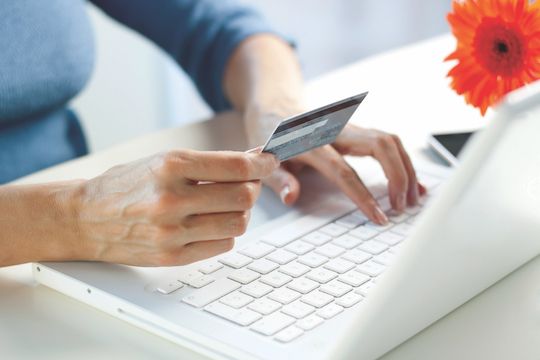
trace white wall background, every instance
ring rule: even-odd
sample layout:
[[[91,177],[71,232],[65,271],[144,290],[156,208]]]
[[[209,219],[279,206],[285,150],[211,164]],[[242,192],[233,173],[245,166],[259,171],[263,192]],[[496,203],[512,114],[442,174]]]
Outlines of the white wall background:
[[[89,5],[91,17],[96,29],[97,55],[97,64],[94,76],[86,90],[75,100],[74,105],[81,116],[92,150],[98,150],[160,128],[198,120],[211,114],[207,106],[202,102],[185,76],[171,60],[145,39],[115,23]],[[389,1],[355,0],[245,0],[259,8],[276,28],[295,39],[298,44],[298,52],[308,79],[340,66],[388,49],[448,31],[445,16],[450,8],[451,0],[395,0]]]

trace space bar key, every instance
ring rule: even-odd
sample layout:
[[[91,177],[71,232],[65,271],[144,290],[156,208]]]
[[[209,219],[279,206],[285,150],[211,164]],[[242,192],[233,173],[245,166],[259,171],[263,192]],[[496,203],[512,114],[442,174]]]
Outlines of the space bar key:
[[[193,291],[193,292],[182,299],[182,301],[188,304],[198,308],[205,306],[212,302],[241,287],[239,283],[226,278],[222,278],[217,280],[214,282],[201,289]]]

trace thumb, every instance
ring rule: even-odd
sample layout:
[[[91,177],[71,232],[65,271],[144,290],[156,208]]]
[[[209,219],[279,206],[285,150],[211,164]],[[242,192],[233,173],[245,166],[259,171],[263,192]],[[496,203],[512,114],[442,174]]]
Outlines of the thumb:
[[[264,183],[272,189],[280,198],[282,202],[286,205],[290,205],[294,204],[297,200],[300,194],[300,184],[298,180],[295,176],[282,166],[278,167],[271,175],[264,179]]]

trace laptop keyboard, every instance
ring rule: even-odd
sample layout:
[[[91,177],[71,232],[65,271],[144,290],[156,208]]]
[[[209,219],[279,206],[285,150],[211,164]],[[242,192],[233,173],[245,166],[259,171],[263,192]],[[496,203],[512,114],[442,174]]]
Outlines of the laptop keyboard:
[[[180,301],[282,343],[291,342],[330,319],[355,307],[362,303],[381,275],[393,261],[402,244],[412,229],[417,216],[429,198],[424,196],[418,206],[407,208],[403,214],[394,214],[387,196],[382,195],[378,200],[391,222],[386,226],[379,226],[371,222],[358,210],[336,215],[334,219],[321,227],[310,229],[303,236],[279,236],[269,237],[201,264],[197,270],[184,271],[154,287],[160,295],[168,295],[184,287],[192,289]],[[431,189],[439,183],[434,179],[430,179]]]

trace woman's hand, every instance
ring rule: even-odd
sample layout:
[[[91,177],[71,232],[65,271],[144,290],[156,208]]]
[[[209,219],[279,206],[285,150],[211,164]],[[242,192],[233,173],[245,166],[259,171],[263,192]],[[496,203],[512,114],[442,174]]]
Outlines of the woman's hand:
[[[78,192],[77,221],[81,249],[87,249],[87,256],[79,256],[85,259],[145,266],[165,266],[186,264],[210,257],[229,250],[233,245],[233,239],[246,231],[250,208],[254,205],[261,188],[260,179],[268,176],[280,165],[275,157],[267,154],[228,152],[204,152],[181,150],[173,151],[112,168],[102,175],[81,184]]]
[[[301,184],[295,175],[303,166],[307,165],[314,168],[340,188],[358,207],[369,219],[379,224],[384,224],[388,222],[387,217],[355,171],[344,160],[343,155],[370,156],[376,159],[381,165],[388,181],[388,190],[392,208],[401,213],[407,205],[411,206],[417,204],[420,194],[425,193],[425,188],[419,184],[412,163],[399,138],[395,135],[385,133],[381,131],[362,128],[349,124],[338,137],[335,143],[312,150],[284,163],[269,177],[263,180],[275,193],[279,195],[284,203],[288,205],[294,204],[300,195]],[[252,145],[264,143],[262,138],[267,136],[281,117],[273,114],[265,113],[259,109],[251,108],[245,113],[248,136]],[[287,113],[295,114],[301,111],[295,110]]]

